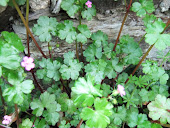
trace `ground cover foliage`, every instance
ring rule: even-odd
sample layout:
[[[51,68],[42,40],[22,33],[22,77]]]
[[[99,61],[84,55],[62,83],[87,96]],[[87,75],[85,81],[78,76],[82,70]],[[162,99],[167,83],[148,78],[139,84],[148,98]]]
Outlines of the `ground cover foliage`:
[[[168,82],[169,76],[162,66],[164,61],[170,61],[168,57],[170,55],[169,51],[166,55],[159,55],[163,61],[159,65],[156,61],[150,60],[144,60],[149,52],[154,47],[161,51],[170,46],[170,34],[166,33],[166,30],[170,24],[169,20],[166,24],[159,18],[152,14],[155,10],[154,5],[152,0],[141,0],[132,3],[132,0],[126,6],[126,15],[131,11],[136,12],[136,15],[142,18],[144,23],[145,34],[139,42],[137,42],[127,34],[117,38],[117,42],[109,42],[106,34],[99,30],[99,31],[92,33],[87,25],[81,23],[82,18],[86,20],[91,20],[96,13],[95,6],[90,1],[84,0],[63,0],[61,4],[61,8],[66,11],[69,16],[79,15],[79,25],[75,27],[72,21],[66,20],[63,22],[58,22],[54,17],[41,16],[37,21],[32,30],[34,35],[38,36],[41,42],[48,42],[49,56],[48,59],[34,39],[25,19],[23,18],[18,6],[25,4],[26,0],[1,0],[0,5],[5,6],[8,4],[16,8],[27,30],[28,35],[32,38],[42,54],[42,59],[36,60],[29,56],[32,54],[28,52],[27,57],[22,58],[20,55],[25,49],[20,39],[15,33],[5,31],[1,33],[0,40],[0,89],[1,103],[2,107],[0,113],[5,116],[2,119],[2,127],[13,125],[15,121],[18,128],[47,128],[51,127],[68,128],[74,127],[79,128],[118,128],[122,127],[153,128],[161,128],[170,124],[170,102],[168,88],[169,90]],[[61,57],[53,58],[52,53],[52,48],[50,42],[54,36],[69,43],[74,43],[76,46],[76,52],[72,51],[67,52]],[[138,44],[143,40],[150,45],[147,52],[144,54]],[[130,65],[133,65],[137,67],[129,73],[124,69]],[[33,76],[33,80],[25,79],[29,70]],[[88,42],[92,42],[84,51],[81,46]],[[134,74],[140,65],[142,71],[141,75]],[[47,91],[42,89],[42,85],[48,85]],[[42,81],[41,86],[37,79]],[[33,89],[36,89],[36,93],[33,93]],[[125,16],[122,26],[127,17]],[[29,6],[27,4],[27,12]]]

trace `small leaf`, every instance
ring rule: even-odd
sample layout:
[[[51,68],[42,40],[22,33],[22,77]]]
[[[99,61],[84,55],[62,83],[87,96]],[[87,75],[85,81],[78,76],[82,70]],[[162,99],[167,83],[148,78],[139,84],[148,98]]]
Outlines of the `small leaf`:
[[[162,95],[158,94],[155,99],[155,101],[153,101],[150,103],[149,103],[147,107],[148,107],[149,111],[149,117],[153,119],[154,120],[158,120],[160,119],[161,124],[166,124],[167,122],[170,123],[170,113],[166,110],[169,110],[170,106],[170,99],[165,97],[166,96],[160,96]]]
[[[103,44],[102,43],[107,41],[108,40],[108,36],[101,31],[100,30],[98,31],[97,32],[92,34],[91,39],[95,42],[93,43],[97,46],[95,47],[99,47]]]
[[[77,13],[80,7],[79,6],[75,4],[75,0],[63,0],[61,4],[61,8],[66,11],[67,11],[67,13],[70,17],[75,15],[75,13]]]
[[[80,25],[77,27],[80,32],[77,36],[77,41],[82,43],[86,43],[87,42],[87,38],[90,38],[91,37],[91,33],[87,26],[88,25]]]
[[[35,35],[39,36],[40,41],[43,42],[47,41],[47,42],[51,41],[52,37],[52,35],[55,36],[57,35],[57,31],[55,30],[57,30],[57,26],[58,22],[57,22],[56,18],[50,18],[46,16],[40,16],[37,22],[38,23],[34,25],[33,29],[32,29]]]
[[[155,10],[154,5],[152,0],[140,0],[140,4],[139,2],[134,2],[132,5],[132,11],[136,12],[138,17],[139,15],[141,17],[146,15],[146,12],[151,13]]]
[[[13,86],[8,88],[3,91],[3,95],[7,100],[8,102],[12,102],[11,101],[15,103],[16,104],[22,105],[20,104],[22,104],[24,100],[25,94],[27,94],[31,93],[32,89],[34,89],[34,86],[32,80],[26,80],[20,83],[15,84],[17,85],[13,85]]]
[[[47,111],[46,111],[43,113],[43,117],[45,117],[45,120],[49,123],[53,125],[51,126],[55,126],[55,124],[59,121],[59,117],[60,117],[59,113],[54,111],[55,112],[50,112],[50,113]]]
[[[23,120],[21,125],[19,126],[22,128],[32,128],[33,123],[29,118],[25,118],[27,119]]]
[[[75,99],[74,98],[74,102],[76,105],[81,104],[83,106],[92,106],[94,102],[94,98],[97,96],[100,96],[101,98],[102,94],[102,93],[97,86],[94,86],[94,78],[90,76],[87,76],[87,80],[86,80],[83,78],[79,78],[75,83],[74,87],[71,88],[73,93],[77,95]]]
[[[102,47],[97,48],[94,44],[90,44],[92,45],[89,45],[87,49],[83,52],[83,54],[86,58],[86,61],[90,62],[95,60],[95,58],[96,58],[100,59],[102,56]]]
[[[7,3],[10,1],[8,0],[1,0],[0,3],[1,6],[7,6]]]
[[[95,127],[96,128],[105,128],[108,126],[106,125],[110,123],[110,120],[108,116],[110,116],[112,113],[111,109],[114,107],[111,105],[112,104],[108,102],[106,98],[101,98],[103,99],[97,98],[96,98],[94,102],[94,104],[95,110],[94,110],[90,108],[83,108],[82,112],[81,113],[81,117],[83,120],[87,120],[86,122],[87,126],[89,126],[91,128]]]
[[[73,27],[73,22],[68,20],[65,20],[64,22],[64,26],[59,29],[58,34],[59,38],[63,40],[64,40],[65,38],[66,42],[71,43],[76,40],[77,34],[75,27]]]
[[[81,14],[84,19],[91,20],[93,16],[97,15],[96,14],[96,10],[94,5],[93,4],[91,8],[87,8],[87,10],[82,11],[82,13]]]

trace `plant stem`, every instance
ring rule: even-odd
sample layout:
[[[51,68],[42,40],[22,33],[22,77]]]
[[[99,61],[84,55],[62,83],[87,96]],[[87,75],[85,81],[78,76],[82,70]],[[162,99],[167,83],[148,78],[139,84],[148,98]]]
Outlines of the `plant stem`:
[[[147,51],[138,64],[135,68],[132,73],[132,77],[136,71],[144,60],[150,51],[153,47],[155,43],[152,45],[151,45]],[[165,31],[168,27],[170,24],[170,18],[166,24],[166,27],[164,29],[161,33],[161,34],[165,32]],[[125,84],[128,82],[129,78],[125,81]]]
[[[162,61],[160,66],[162,67],[163,64],[166,59],[166,58],[168,55],[169,53],[170,55],[170,51],[168,51],[168,53],[164,56],[163,61]]]
[[[78,52],[77,41],[76,42],[76,56],[79,61],[79,54],[78,56],[79,53]]]
[[[19,128],[19,117],[17,104],[15,104],[15,108],[16,116],[17,120],[16,118],[17,128]]]
[[[153,47],[154,45],[155,44],[151,45],[145,54],[140,61],[131,74],[132,74],[132,77],[136,71],[139,67],[148,54]],[[129,81],[129,77],[125,82],[125,84]]]
[[[52,58],[51,53],[50,49],[51,51],[50,46],[49,42],[48,41],[48,46],[49,54],[50,58]]]
[[[119,31],[119,34],[118,34],[116,42],[114,46],[113,51],[115,51],[117,45],[122,31],[123,27],[129,12],[131,6],[132,0],[130,0],[130,3],[126,11],[126,13],[123,20],[121,27]]]
[[[81,125],[83,121],[82,118],[76,128],[80,128]]]
[[[27,30],[35,44],[45,59],[46,58],[47,58],[45,54],[43,52],[35,39],[28,26],[19,8],[15,1],[16,0],[12,0],[13,3],[21,19]]]
[[[33,70],[31,70],[32,75],[35,82],[37,86],[41,92],[42,94],[44,92],[41,86],[39,85],[38,81],[37,81],[35,76]]]
[[[144,38],[146,34],[146,32],[138,43],[139,45],[141,42]]]
[[[132,92],[130,97],[130,100],[132,97],[136,89],[137,86],[136,85]],[[126,108],[127,108],[128,103],[126,104]],[[129,101],[128,102],[129,102]]]
[[[29,12],[29,0],[27,0],[26,3],[26,23],[28,26],[28,22]],[[29,44],[29,34],[27,29],[26,31],[27,37],[27,41],[28,53],[28,57],[30,57],[30,53]]]
[[[0,93],[2,104],[3,104],[4,114],[6,113],[5,108],[5,101],[3,97],[2,92],[1,85],[0,88]]]

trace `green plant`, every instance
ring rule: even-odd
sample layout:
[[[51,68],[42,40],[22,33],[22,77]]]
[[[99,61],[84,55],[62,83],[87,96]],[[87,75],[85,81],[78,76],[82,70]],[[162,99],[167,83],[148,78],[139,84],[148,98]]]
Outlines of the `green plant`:
[[[100,30],[96,32],[92,33],[87,25],[81,23],[82,18],[85,20],[91,20],[96,13],[95,7],[90,1],[84,0],[64,0],[61,4],[61,8],[66,11],[69,16],[78,15],[79,25],[74,26],[72,21],[66,20],[63,22],[59,22],[54,18],[43,16],[39,18],[33,28],[34,35],[38,36],[41,42],[47,42],[50,55],[50,59],[45,55],[36,41],[28,26],[28,12],[25,20],[18,6],[25,4],[26,1],[18,0],[1,0],[0,5],[5,6],[8,4],[14,6],[17,10],[27,30],[27,37],[31,37],[35,44],[42,54],[42,59],[34,61],[35,65],[33,63],[33,58],[30,57],[29,42],[29,38],[27,38],[28,52],[28,57],[23,58],[23,62],[19,54],[24,51],[24,47],[19,37],[14,33],[2,32],[0,38],[0,95],[3,108],[1,113],[5,115],[13,114],[12,119],[3,124],[9,125],[16,116],[17,127],[28,128],[35,127],[40,128],[47,128],[51,126],[62,128],[68,128],[72,127],[83,128],[118,128],[126,126],[141,128],[160,128],[163,126],[169,126],[170,102],[168,88],[168,82],[169,76],[167,72],[162,68],[162,64],[168,59],[169,52],[163,57],[163,61],[160,65],[155,61],[145,59],[153,46],[159,50],[163,50],[169,46],[170,35],[164,32],[170,24],[170,20],[166,24],[160,19],[151,13],[155,10],[154,5],[152,0],[142,0],[132,3],[132,0],[127,7],[126,13],[119,32],[116,42],[109,42],[108,36]],[[131,4],[132,6],[131,10],[143,19],[146,33],[138,43],[131,37],[127,35],[120,36],[124,24],[130,10]],[[57,37],[69,43],[75,43],[76,47],[76,53],[70,51],[64,54],[62,58],[52,58],[50,43],[53,37]],[[150,45],[148,51],[143,55],[142,51],[139,44],[143,39]],[[24,71],[23,67],[32,74],[34,80],[28,80]],[[130,65],[136,66],[132,73],[126,72],[126,68]],[[141,75],[133,75],[141,65],[142,71]],[[92,42],[83,52],[82,48],[89,40]],[[36,89],[37,93],[31,92],[34,88],[33,81],[37,85]],[[40,83],[49,87],[46,90],[41,88]],[[19,125],[19,113],[21,114],[22,121]],[[29,1],[27,0],[27,13],[29,10]],[[39,83],[35,76],[42,81]],[[159,124],[154,123],[154,121],[159,122]],[[81,56],[78,52],[81,51]],[[41,90],[38,93],[37,89]]]

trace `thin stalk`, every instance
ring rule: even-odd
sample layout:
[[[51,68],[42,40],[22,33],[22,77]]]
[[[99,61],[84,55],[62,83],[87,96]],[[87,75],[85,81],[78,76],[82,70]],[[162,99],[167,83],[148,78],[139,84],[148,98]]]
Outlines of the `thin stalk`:
[[[79,54],[78,56],[79,53],[78,52],[77,41],[76,42],[76,56],[79,61]]]
[[[152,48],[153,48],[154,44],[152,45],[151,45],[147,51],[138,64],[135,68],[132,73],[132,77],[136,71],[139,67],[143,61],[149,53]],[[129,81],[129,77],[125,82],[125,84]]]
[[[17,128],[19,128],[19,117],[18,108],[17,104],[15,104],[15,108],[16,116],[17,120],[16,118]]]
[[[28,26],[28,22],[29,12],[29,0],[27,0],[26,3],[26,23]],[[28,53],[28,57],[30,57],[30,53],[29,44],[29,35],[28,30],[26,30],[27,38],[27,43]]]
[[[42,88],[39,84],[38,81],[37,81],[34,73],[32,69],[31,71],[32,75],[35,82],[37,86],[41,92],[42,94],[44,92]]]
[[[64,85],[64,82],[62,78],[61,77],[60,81],[63,86],[63,89],[64,87],[66,92],[70,97],[70,92],[68,88]]]
[[[138,43],[138,44],[142,43],[140,42],[145,38],[146,32],[144,36],[143,34],[143,36],[139,42]]]
[[[117,45],[122,31],[123,27],[129,12],[131,6],[132,0],[130,0],[130,3],[126,11],[126,13],[123,20],[121,27],[119,31],[119,33],[117,37],[116,42],[114,46],[113,51],[115,51]]]
[[[12,0],[13,3],[20,17],[28,32],[35,44],[43,56],[44,58],[48,58],[46,56],[41,49],[34,37],[30,30],[30,29],[27,24],[18,6],[15,1],[16,0]]]
[[[137,86],[136,85],[132,92],[130,98],[131,99],[135,91]],[[128,102],[126,105],[126,109],[128,104]]]
[[[52,58],[51,53],[51,48],[49,43],[48,41],[48,46],[49,54],[50,58]]]
[[[125,123],[124,121],[122,128],[124,128]]]
[[[150,51],[153,47],[155,43],[152,45],[151,45],[147,51],[138,64],[135,68],[132,73],[132,77],[136,71],[144,60]],[[165,32],[165,30],[169,27],[170,23],[170,18],[166,24],[166,27],[164,29],[161,33],[161,34]],[[129,81],[129,77],[125,82],[125,84]]]
[[[4,114],[6,113],[5,108],[5,101],[3,97],[2,92],[1,85],[0,88],[0,93],[2,104],[3,104]]]
[[[81,125],[83,121],[82,118],[76,128],[80,128]]]
[[[166,58],[170,52],[169,50],[168,52],[163,59],[163,60],[160,65],[162,67],[163,64],[166,59]]]

